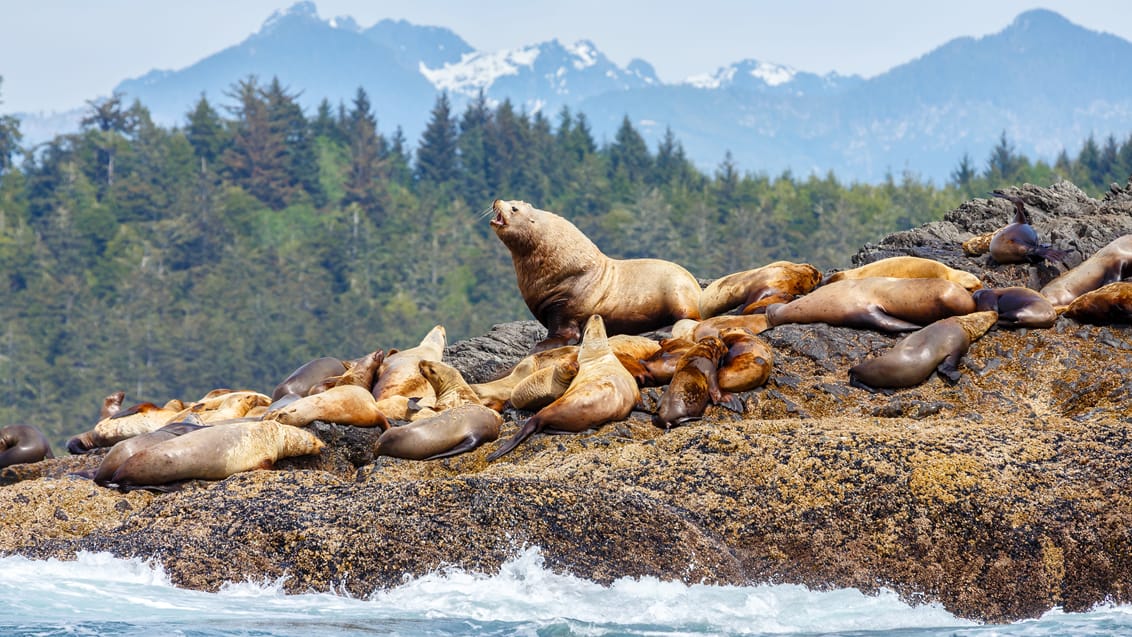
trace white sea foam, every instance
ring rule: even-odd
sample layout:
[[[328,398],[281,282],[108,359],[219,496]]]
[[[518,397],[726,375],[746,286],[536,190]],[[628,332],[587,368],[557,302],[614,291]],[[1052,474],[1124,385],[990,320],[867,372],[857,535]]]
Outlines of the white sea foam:
[[[399,634],[481,634],[645,635],[670,634],[843,635],[989,636],[1116,635],[1132,633],[1132,606],[1109,607],[1083,614],[1047,613],[1042,619],[1003,626],[982,626],[957,618],[935,604],[910,607],[889,591],[872,597],[853,590],[819,592],[793,585],[733,586],[687,585],[648,578],[618,580],[608,587],[548,570],[538,549],[528,549],[492,576],[447,568],[362,599],[329,593],[286,595],[281,582],[227,584],[218,594],[177,589],[159,566],[139,560],[120,560],[105,554],[82,554],[75,562],[32,561],[19,557],[0,557],[0,635],[98,634],[140,635],[156,633],[208,636],[250,633],[259,635],[370,634],[375,631]]]

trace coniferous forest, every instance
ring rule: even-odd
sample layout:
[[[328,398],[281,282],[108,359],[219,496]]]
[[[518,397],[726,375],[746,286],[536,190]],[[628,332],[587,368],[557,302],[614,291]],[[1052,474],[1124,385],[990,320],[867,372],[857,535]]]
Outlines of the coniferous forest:
[[[1047,185],[1065,177],[1095,195],[1132,174],[1132,140],[1086,140],[1074,159],[1064,151],[1053,166],[1017,155],[1005,133],[988,158],[959,157],[949,182],[941,187],[910,173],[891,175],[880,184],[843,184],[833,175],[769,175],[745,171],[726,155],[709,175],[694,166],[671,131],[652,149],[626,117],[612,140],[595,140],[583,112],[527,113],[479,98],[457,113],[443,94],[436,101],[421,140],[405,140],[399,129],[385,130],[361,88],[349,104],[322,103],[314,114],[304,112],[291,88],[249,77],[234,84],[217,104],[202,96],[174,129],[155,125],[145,107],[118,94],[88,103],[81,130],[33,148],[23,148],[16,117],[0,116],[0,424],[34,423],[56,442],[93,425],[105,395],[124,389],[127,403],[197,398],[214,387],[247,388],[268,393],[290,370],[317,356],[357,357],[375,349],[412,347],[437,323],[446,326],[450,342],[486,332],[494,323],[531,318],[517,290],[509,253],[492,233],[485,213],[494,199],[522,199],[571,219],[610,257],[654,257],[676,261],[705,280],[781,259],[809,262],[821,269],[846,266],[860,244],[940,218],[957,204],[1001,186],[1027,182]]]

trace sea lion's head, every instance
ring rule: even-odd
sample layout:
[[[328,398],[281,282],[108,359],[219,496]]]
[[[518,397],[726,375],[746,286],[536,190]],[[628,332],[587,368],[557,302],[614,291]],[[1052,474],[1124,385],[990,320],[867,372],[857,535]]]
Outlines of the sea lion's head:
[[[548,214],[535,208],[526,202],[517,200],[506,201],[496,199],[493,204],[495,215],[491,221],[491,225],[497,236],[512,250],[532,245],[533,239],[540,234],[539,223]]]

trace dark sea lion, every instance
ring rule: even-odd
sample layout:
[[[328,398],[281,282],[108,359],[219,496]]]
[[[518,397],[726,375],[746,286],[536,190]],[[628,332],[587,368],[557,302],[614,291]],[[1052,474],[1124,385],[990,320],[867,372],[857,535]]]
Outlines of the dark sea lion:
[[[331,377],[341,375],[346,369],[346,364],[340,359],[332,357],[321,357],[309,361],[293,371],[281,382],[274,389],[271,397],[273,401],[288,393],[293,393],[304,397],[312,387]]]
[[[37,428],[31,425],[17,424],[0,428],[0,468],[6,467],[17,464],[31,463],[54,457],[50,444],[45,435]]]
[[[125,460],[141,450],[203,427],[208,426],[199,421],[184,421],[170,423],[152,432],[135,436],[119,442],[112,446],[92,476],[95,483],[106,487],[112,480],[115,473]]]
[[[125,394],[125,391],[117,391],[105,397],[100,412],[100,419],[108,418],[118,413],[121,409]]]
[[[997,326],[1005,328],[1049,328],[1055,324],[1058,316],[1054,306],[1039,292],[1026,287],[1014,286],[1002,288],[986,288],[976,291],[973,295],[977,311],[995,311],[998,315]]]
[[[109,447],[122,440],[138,435],[151,432],[165,425],[183,411],[183,404],[178,401],[165,407],[160,407],[150,402],[140,403],[119,411],[111,417],[100,420],[93,429],[71,438],[66,446],[72,454],[83,454],[100,447]]]
[[[425,336],[417,346],[404,350],[391,350],[381,365],[372,388],[372,395],[378,402],[378,406],[388,417],[406,421],[411,415],[400,410],[405,401],[396,400],[398,397],[416,399],[416,404],[422,407],[432,407],[435,403],[436,395],[431,385],[420,372],[419,362],[423,360],[441,361],[446,344],[446,330],[442,325],[436,325]]]
[[[548,337],[535,347],[539,350],[577,342],[581,334],[581,324],[592,314],[602,315],[610,334],[636,334],[669,325],[682,318],[699,318],[700,287],[695,277],[680,265],[660,259],[613,259],[608,257],[572,223],[556,214],[534,208],[525,202],[496,200],[493,204],[495,215],[491,222],[494,231],[511,253],[520,293],[535,318],[548,329]]]
[[[124,461],[110,478],[110,483],[123,488],[148,488],[191,479],[220,480],[239,472],[272,467],[277,459],[319,453],[324,444],[315,434],[306,429],[282,424],[269,420],[219,424],[192,431],[138,451]]]
[[[641,361],[650,378],[655,385],[664,385],[669,383],[683,355],[697,344],[692,338],[680,337],[673,337],[659,342],[660,347],[658,351],[648,358]]]
[[[330,388],[323,392],[302,397],[280,407],[271,409],[264,414],[263,418],[291,426],[302,427],[316,420],[360,427],[378,427],[384,429],[389,427],[387,417],[380,409],[369,390],[355,385],[343,385]]]
[[[578,373],[566,392],[522,424],[519,431],[489,456],[488,461],[495,460],[509,452],[534,433],[549,429],[557,431],[577,432],[609,422],[626,418],[640,399],[639,388],[634,378],[620,363],[610,347],[601,314],[594,314],[587,322],[578,354]]]
[[[832,325],[891,332],[912,331],[947,316],[968,314],[976,310],[971,294],[959,284],[944,279],[920,278],[870,277],[839,281],[818,287],[811,293],[787,304],[772,305],[767,310],[767,319],[772,327],[788,323],[811,323],[820,322]]]
[[[743,392],[752,390],[765,384],[772,370],[774,358],[772,348],[762,339],[743,328],[724,328],[717,334],[729,351],[718,367],[718,382],[720,389],[726,392]]]
[[[961,270],[955,269],[935,260],[912,256],[895,256],[870,263],[848,270],[833,273],[824,279],[823,284],[844,280],[872,277],[923,278],[938,278],[953,281],[971,292],[983,287],[981,280],[974,274]]]
[[[1042,244],[1039,240],[1036,232],[1030,224],[1028,216],[1025,211],[1025,203],[1021,198],[997,191],[993,195],[1014,203],[1015,215],[1012,223],[1002,228],[992,236],[989,246],[990,257],[997,264],[1038,263],[1047,260],[1062,263],[1066,255],[1063,251],[1054,249],[1048,244]]]
[[[718,315],[738,307],[743,307],[743,314],[751,314],[775,302],[788,302],[801,295],[808,293],[818,285],[821,279],[821,272],[811,265],[794,263],[786,261],[777,261],[762,267],[727,275],[712,282],[701,292],[699,305],[700,317],[704,319]]]
[[[375,450],[376,455],[418,460],[428,460],[449,457],[474,450],[483,444],[497,439],[502,420],[499,413],[480,404],[467,403],[443,411],[431,417],[388,429],[377,440]]]
[[[346,368],[340,375],[328,377],[319,383],[311,387],[307,395],[321,392],[331,387],[342,385],[356,385],[371,390],[385,355],[384,351],[380,349],[354,360],[344,361]]]
[[[729,349],[718,336],[709,336],[699,341],[683,354],[652,418],[654,426],[665,429],[701,418],[708,404],[724,404],[736,411],[742,411],[742,406],[736,397],[722,391],[718,383],[718,368]]]
[[[959,382],[958,364],[972,343],[994,325],[998,317],[994,311],[983,311],[939,320],[905,337],[881,356],[867,360],[849,369],[850,385],[871,391],[880,388],[897,388],[910,387],[922,383],[935,371],[952,383]]]
[[[1132,323],[1132,282],[1121,281],[1107,284],[1098,289],[1085,293],[1073,300],[1064,312],[1065,316],[1081,323],[1101,325],[1128,324]]]
[[[1132,233],[1115,239],[1077,266],[1063,273],[1043,287],[1040,291],[1056,307],[1068,306],[1074,299],[1085,293],[1124,279],[1132,278]]]
[[[555,366],[538,370],[516,385],[510,396],[509,402],[514,408],[529,411],[536,411],[549,404],[564,394],[576,376],[578,369],[578,364],[576,359],[569,361],[565,361]],[[624,367],[625,361],[621,361]]]

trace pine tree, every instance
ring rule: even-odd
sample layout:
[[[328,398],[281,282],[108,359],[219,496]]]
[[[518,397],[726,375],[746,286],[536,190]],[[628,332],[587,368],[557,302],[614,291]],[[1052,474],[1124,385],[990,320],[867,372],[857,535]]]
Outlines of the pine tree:
[[[317,206],[325,203],[325,198],[319,179],[318,158],[310,125],[297,101],[300,94],[291,94],[281,84],[278,77],[273,77],[272,82],[263,93],[272,130],[283,138],[285,151],[285,169],[290,179],[288,192],[306,191]]]
[[[346,116],[344,128],[350,141],[350,163],[345,185],[345,195],[342,203],[345,207],[355,202],[376,221],[381,209],[376,190],[385,142],[378,133],[376,119],[372,112],[367,93],[363,88],[359,87],[356,92],[351,109]]]
[[[488,156],[487,137],[492,115],[487,105],[485,94],[481,88],[476,98],[468,104],[460,120],[458,143],[460,167],[462,174],[461,192],[468,201],[484,201],[492,199],[497,186],[491,178],[491,168]]]
[[[450,104],[446,93],[441,93],[432,109],[429,123],[427,124],[416,153],[417,159],[414,179],[419,184],[437,185],[455,183],[458,176],[457,163],[457,133],[455,121],[451,114]]]
[[[230,141],[219,113],[214,109],[203,92],[194,107],[187,115],[187,126],[184,132],[201,163],[200,168],[202,173],[217,161]]]
[[[296,186],[289,178],[287,167],[287,152],[284,132],[273,123],[267,104],[256,77],[252,75],[238,82],[228,94],[238,102],[230,109],[236,117],[232,146],[225,151],[222,159],[227,173],[235,183],[272,208],[278,210],[286,206]]]
[[[987,163],[987,178],[994,184],[1008,184],[1014,182],[1022,166],[1019,156],[1015,154],[1013,145],[1009,143],[1004,129],[998,143],[992,150]]]
[[[652,169],[652,159],[643,138],[632,125],[626,114],[615,136],[614,142],[609,149],[609,176],[616,195],[627,199],[633,186],[643,182]]]
[[[0,119],[0,175],[2,175],[12,167],[13,156],[19,152],[19,145],[22,138],[19,128],[20,121],[15,117],[10,115],[2,115]],[[4,78],[0,75],[0,87]],[[0,99],[0,104],[4,103]]]
[[[965,151],[957,167],[951,172],[950,179],[952,184],[962,191],[969,194],[971,189],[973,180],[976,178],[976,174],[973,163],[969,154]]]

